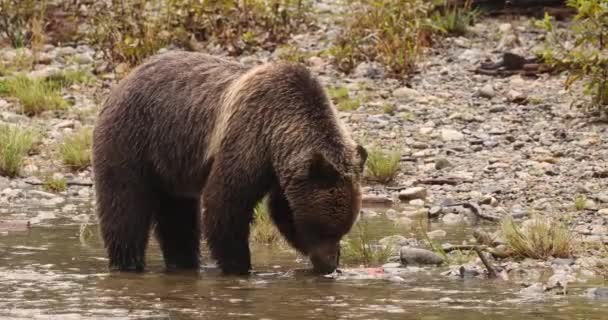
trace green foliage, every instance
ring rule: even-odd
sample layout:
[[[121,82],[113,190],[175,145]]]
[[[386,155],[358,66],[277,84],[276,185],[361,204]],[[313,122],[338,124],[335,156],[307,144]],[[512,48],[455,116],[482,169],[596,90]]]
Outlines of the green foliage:
[[[14,48],[18,48],[23,47],[30,42],[31,35],[31,29],[30,24],[33,19],[42,17],[45,11],[47,1],[43,0],[0,0],[0,30],[9,40]]]
[[[87,168],[91,163],[92,132],[92,128],[88,127],[84,127],[79,130],[66,137],[60,146],[59,150],[64,164],[73,170],[81,170]]]
[[[256,243],[260,244],[271,245],[279,243],[282,239],[280,234],[274,225],[269,214],[267,205],[266,200],[263,200],[255,207],[254,212],[254,222],[252,228],[250,238]]]
[[[366,163],[366,176],[372,180],[382,183],[389,183],[395,178],[398,172],[401,155],[400,152],[395,151],[393,152],[387,152],[375,147],[368,150],[368,157]]]
[[[524,227],[517,226],[512,218],[508,217],[501,222],[501,227],[502,233],[508,245],[515,255],[539,259],[546,259],[550,257],[561,258],[566,258],[571,255],[573,248],[574,237],[564,224],[554,219],[546,217],[536,217],[528,221]]]
[[[350,72],[358,62],[373,60],[384,64],[393,75],[403,76],[413,71],[416,63],[420,57],[422,48],[429,42],[430,24],[428,16],[433,6],[431,2],[420,0],[376,0],[372,1],[360,0],[349,0],[349,16],[342,21],[342,30],[336,41],[335,46],[328,51],[333,58],[333,62],[342,72]]]
[[[546,62],[559,70],[565,70],[569,72],[565,85],[566,89],[571,89],[573,84],[578,81],[582,81],[584,85],[583,93],[591,98],[585,105],[588,110],[595,110],[608,111],[608,70],[608,3],[604,0],[568,0],[567,5],[577,10],[577,14],[574,18],[573,23],[567,31],[557,29],[550,16],[546,14],[544,19],[537,24],[547,31],[547,37],[544,49],[538,53]]]
[[[65,178],[61,177],[56,177],[52,175],[46,177],[43,182],[43,187],[46,191],[53,192],[61,192],[66,190],[67,188],[67,182]]]
[[[30,130],[7,124],[0,124],[0,175],[12,177],[18,176],[23,162],[24,158],[33,147],[35,136]]]
[[[22,113],[29,116],[33,116],[48,110],[61,110],[66,108],[68,104],[62,97],[59,91],[52,85],[43,79],[31,79],[23,75],[17,75],[1,82],[0,87],[0,94],[13,96],[19,100],[22,108]]]
[[[461,36],[466,34],[469,26],[473,25],[479,13],[476,9],[471,9],[471,1],[468,0],[462,5],[446,0],[441,8],[433,13],[431,16],[432,23],[435,28],[448,35]]]
[[[306,63],[306,60],[312,55],[304,51],[295,46],[287,45],[282,45],[277,48],[278,52],[278,56],[280,60],[286,61],[291,63],[302,64]]]

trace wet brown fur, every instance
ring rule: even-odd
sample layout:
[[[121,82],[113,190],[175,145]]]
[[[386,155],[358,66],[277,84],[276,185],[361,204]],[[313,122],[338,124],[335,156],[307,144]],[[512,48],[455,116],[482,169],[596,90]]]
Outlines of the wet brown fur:
[[[225,273],[247,273],[251,267],[248,240],[254,205],[265,195],[269,195],[271,216],[280,231],[292,246],[314,260],[324,253],[332,255],[341,237],[349,231],[360,208],[359,178],[365,159],[365,150],[354,143],[341,125],[321,86],[304,67],[285,64],[267,64],[250,69],[236,63],[198,53],[174,52],[155,56],[137,68],[115,88],[102,108],[94,130],[93,145],[93,165],[100,227],[112,269],[143,271],[149,232],[153,226],[168,268],[195,269],[199,267],[199,249],[201,230],[218,265]],[[201,228],[201,196],[204,209]]]

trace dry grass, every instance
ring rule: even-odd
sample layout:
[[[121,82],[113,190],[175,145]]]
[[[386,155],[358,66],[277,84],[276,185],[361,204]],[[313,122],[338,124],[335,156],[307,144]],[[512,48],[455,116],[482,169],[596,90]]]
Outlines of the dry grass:
[[[502,233],[508,245],[512,250],[514,254],[519,256],[540,259],[546,259],[550,257],[561,258],[565,258],[570,257],[574,246],[574,237],[571,231],[562,223],[554,219],[543,217],[536,217],[530,220],[524,227],[518,227],[512,218],[508,217],[503,220],[501,224]]]

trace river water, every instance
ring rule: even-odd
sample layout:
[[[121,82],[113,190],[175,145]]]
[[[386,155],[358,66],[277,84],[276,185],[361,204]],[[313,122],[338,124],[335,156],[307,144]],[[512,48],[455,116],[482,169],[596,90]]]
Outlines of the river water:
[[[567,296],[548,295],[537,298],[527,298],[518,294],[521,287],[513,282],[498,280],[450,278],[440,275],[445,268],[415,268],[400,275],[405,281],[395,282],[382,279],[356,279],[345,277],[331,279],[309,275],[307,262],[288,249],[282,250],[272,247],[254,247],[252,251],[255,272],[247,278],[221,276],[208,257],[208,252],[202,253],[205,265],[199,274],[167,274],[163,272],[163,262],[156,242],[152,240],[148,252],[148,271],[141,274],[108,273],[106,256],[94,224],[85,230],[91,231],[88,237],[80,237],[80,224],[65,216],[35,224],[29,231],[0,233],[0,319],[276,319],[605,319],[608,314],[608,302],[590,299],[584,296],[585,286],[570,287]]]

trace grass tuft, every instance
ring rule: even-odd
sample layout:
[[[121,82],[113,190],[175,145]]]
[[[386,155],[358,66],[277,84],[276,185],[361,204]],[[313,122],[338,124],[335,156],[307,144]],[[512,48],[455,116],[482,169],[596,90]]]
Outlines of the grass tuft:
[[[393,152],[387,152],[377,148],[371,148],[368,153],[368,157],[366,163],[366,175],[369,179],[383,183],[389,183],[395,178],[398,172],[400,159],[401,157],[400,152],[395,151]]]
[[[46,78],[46,82],[50,85],[49,86],[58,90],[62,88],[68,87],[74,84],[88,84],[93,83],[94,79],[93,75],[89,72],[81,69],[64,71],[52,75]]]
[[[549,218],[543,218],[537,217],[532,219],[523,227],[518,227],[511,217],[507,217],[501,223],[501,229],[508,246],[512,249],[513,253],[522,257],[526,257],[538,259],[546,259],[550,257],[561,258],[569,258],[573,250],[574,239],[572,234],[563,223]]]
[[[59,149],[63,162],[66,165],[73,170],[81,170],[87,168],[91,163],[92,132],[92,128],[88,127],[84,127],[65,138]]]
[[[62,97],[57,89],[44,80],[40,79],[31,79],[23,75],[19,75],[5,80],[0,83],[0,94],[13,96],[18,99],[22,108],[22,113],[28,116],[32,116],[37,115],[45,111],[54,110],[62,110],[67,108],[68,104]]]
[[[432,25],[443,33],[449,35],[458,36],[462,36],[466,34],[469,26],[473,25],[479,13],[476,9],[472,9],[471,6],[470,1],[466,1],[464,5],[451,4],[446,1],[442,9],[435,12],[431,17]]]
[[[372,231],[370,222],[362,219],[357,222],[351,232],[343,239],[341,246],[341,263],[348,265],[362,265],[367,267],[380,265],[386,263],[387,259],[392,255],[395,249],[391,246],[383,246],[376,241]]]
[[[282,240],[280,233],[278,231],[274,225],[269,214],[267,205],[266,200],[263,200],[255,207],[254,212],[254,221],[251,232],[251,238],[255,243],[269,245],[276,244]]]
[[[43,182],[43,187],[46,191],[53,192],[62,192],[66,190],[67,188],[67,182],[65,178],[63,177],[56,177],[52,175],[46,177]]]
[[[23,162],[23,160],[33,146],[35,138],[33,132],[19,127],[6,124],[0,124],[0,174],[4,176],[15,177],[19,175]]]

